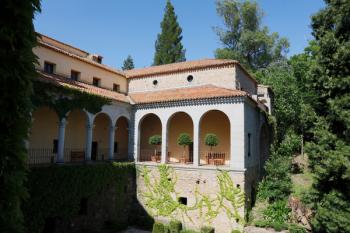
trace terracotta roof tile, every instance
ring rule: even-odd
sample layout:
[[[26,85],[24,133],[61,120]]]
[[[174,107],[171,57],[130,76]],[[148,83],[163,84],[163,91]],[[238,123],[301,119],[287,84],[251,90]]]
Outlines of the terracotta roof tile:
[[[199,69],[212,68],[228,66],[232,66],[238,63],[238,62],[234,60],[220,59],[203,59],[201,60],[189,61],[174,63],[163,65],[147,67],[148,68],[134,69],[126,71],[125,72],[128,78],[137,78],[150,76],[164,74],[174,73],[194,70]]]
[[[137,104],[153,103],[168,102],[185,100],[206,99],[210,98],[229,97],[234,97],[247,96],[247,93],[243,91],[225,88],[219,87],[212,85],[205,85],[201,86],[184,88],[180,88],[164,90],[148,92],[129,93],[130,98]]]
[[[93,86],[89,84],[84,83],[77,81],[72,80],[59,75],[53,74],[48,74],[41,71],[38,71],[39,75],[39,80],[51,83],[57,86],[63,86],[74,89],[80,90],[80,91],[105,97],[114,100],[128,103],[129,101],[127,96],[123,94],[119,93],[109,90]]]

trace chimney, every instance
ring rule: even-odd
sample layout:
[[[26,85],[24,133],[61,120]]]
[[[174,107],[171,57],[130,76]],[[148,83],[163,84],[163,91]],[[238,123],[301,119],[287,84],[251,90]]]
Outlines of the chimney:
[[[100,64],[102,64],[102,61],[103,57],[99,55],[95,54],[89,54],[88,58],[91,60]]]

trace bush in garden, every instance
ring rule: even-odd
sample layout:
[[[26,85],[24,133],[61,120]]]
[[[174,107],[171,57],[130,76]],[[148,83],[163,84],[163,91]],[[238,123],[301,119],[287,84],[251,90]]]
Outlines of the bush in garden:
[[[167,233],[167,228],[164,224],[157,222],[156,221],[153,225],[152,233]]]
[[[283,200],[281,201],[277,201],[269,205],[263,212],[263,213],[265,220],[266,220],[271,223],[284,223],[288,221],[289,217],[290,209],[287,205],[287,202]]]
[[[170,233],[180,233],[180,232],[182,229],[182,223],[179,221],[170,221],[169,225],[169,229]]]
[[[216,134],[208,133],[210,134],[206,134],[205,139],[205,143],[208,147],[209,145],[211,149],[210,149],[211,151],[213,146],[217,146],[219,144],[219,140]]]
[[[200,232],[203,233],[215,233],[215,229],[213,227],[207,226],[205,226],[201,228]]]

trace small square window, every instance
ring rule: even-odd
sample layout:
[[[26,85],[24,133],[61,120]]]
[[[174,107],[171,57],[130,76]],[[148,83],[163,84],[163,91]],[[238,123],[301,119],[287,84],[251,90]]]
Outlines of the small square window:
[[[44,72],[51,74],[53,74],[55,71],[55,65],[54,63],[46,62],[45,60],[44,65]]]
[[[100,85],[100,79],[99,78],[95,78],[94,76],[93,81],[93,85],[97,87],[101,86]]]
[[[187,198],[185,197],[179,197],[178,202],[179,200],[179,203],[183,205],[187,205]]]
[[[113,84],[113,91],[118,92],[120,92],[120,85],[118,84]]]
[[[79,80],[80,76],[80,72],[72,70],[71,71],[71,76],[70,76],[72,80],[77,81]]]

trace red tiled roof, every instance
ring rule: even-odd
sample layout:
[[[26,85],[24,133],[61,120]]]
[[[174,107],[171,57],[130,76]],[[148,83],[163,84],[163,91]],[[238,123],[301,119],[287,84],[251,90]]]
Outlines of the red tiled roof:
[[[201,86],[184,88],[180,88],[164,90],[148,92],[129,93],[129,97],[137,104],[152,103],[168,102],[186,100],[204,99],[211,98],[228,97],[232,97],[249,96],[246,92],[238,90],[219,87],[212,85],[205,85]]]
[[[126,95],[109,90],[93,86],[89,84],[84,83],[77,81],[72,80],[59,75],[53,74],[48,74],[41,71],[38,71],[39,75],[39,80],[51,83],[57,86],[63,86],[74,89],[80,90],[80,91],[105,97],[114,100],[122,102],[126,102],[128,103],[129,101]]]
[[[234,60],[222,59],[203,59],[201,60],[189,61],[174,63],[163,65],[147,67],[148,68],[134,69],[125,71],[127,78],[137,78],[156,75],[174,73],[188,71],[200,69],[212,68],[229,66],[233,66],[239,63]]]

